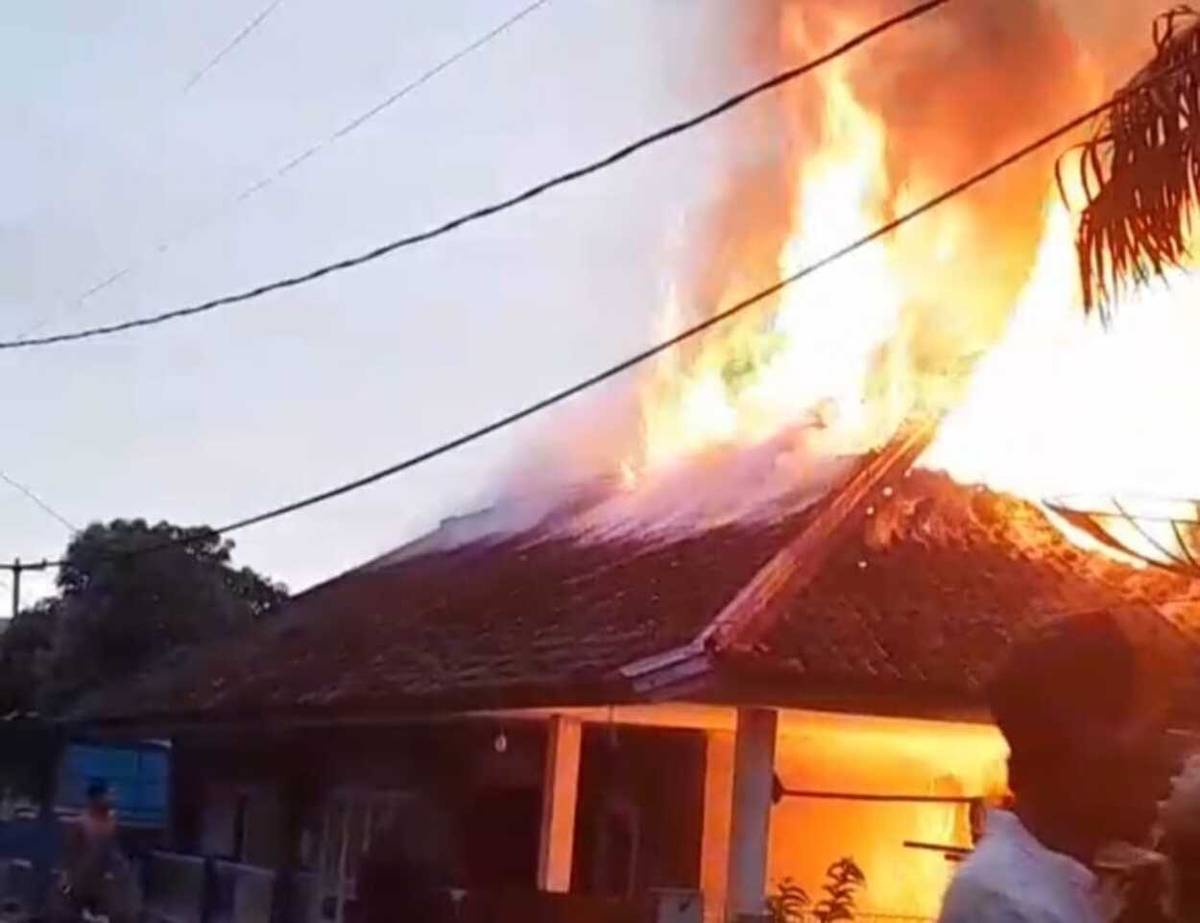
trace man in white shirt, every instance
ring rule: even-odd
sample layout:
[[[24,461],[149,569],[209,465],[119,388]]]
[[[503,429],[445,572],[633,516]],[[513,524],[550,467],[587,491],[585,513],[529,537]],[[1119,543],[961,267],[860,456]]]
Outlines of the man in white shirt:
[[[1169,772],[1163,754],[1164,733],[1145,666],[1135,642],[1111,613],[1098,612],[1061,619],[1015,646],[988,691],[992,714],[1010,746],[1009,783],[1016,800],[1011,811],[992,811],[978,848],[961,866],[945,898],[940,923],[1104,923],[1109,917],[1090,866],[1099,847],[1112,841],[1141,842],[1154,822],[1156,800],[1165,793]]]

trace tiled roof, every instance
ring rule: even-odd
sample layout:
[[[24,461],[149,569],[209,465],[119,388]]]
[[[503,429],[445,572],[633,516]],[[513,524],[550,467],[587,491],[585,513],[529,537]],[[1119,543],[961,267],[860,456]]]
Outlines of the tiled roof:
[[[282,614],[244,638],[194,654],[127,687],[95,697],[80,713],[87,719],[128,719],[158,715],[196,718],[320,715],[349,716],[506,706],[587,704],[635,695],[618,670],[628,663],[667,652],[694,639],[766,563],[813,519],[813,513],[795,512],[770,522],[732,524],[673,539],[585,539],[537,529],[355,571],[300,597]],[[1133,607],[1158,647],[1189,650],[1200,627],[1200,585],[1172,573],[1134,568],[1069,544],[1035,506],[919,470],[888,485],[854,512],[848,533],[809,584],[778,604],[770,623],[754,636],[726,647],[702,695],[718,699],[757,676],[774,695],[796,702],[888,695],[900,711],[905,700],[929,699],[948,707],[978,701],[979,684],[1015,632],[1034,620],[1092,607]]]
[[[917,470],[898,484],[892,495],[862,511],[860,527],[826,564],[804,592],[780,602],[781,610],[769,631],[739,652],[760,664],[785,665],[802,685],[821,690],[893,690],[971,700],[1015,634],[1041,620],[1102,607],[1119,611],[1161,656],[1186,656],[1200,638],[1200,583],[1159,569],[1131,567],[1102,554],[1085,551],[1065,540],[1037,506],[977,488],[963,488],[943,475]]]
[[[517,703],[544,704],[612,694],[613,672],[626,661],[688,641],[782,544],[798,520],[795,516],[769,526],[727,526],[670,541],[587,541],[533,530],[350,573],[297,598],[284,612],[246,637],[195,653],[123,689],[109,691],[84,704],[83,715],[90,718],[159,713],[206,715],[255,715],[267,712],[368,711]]]

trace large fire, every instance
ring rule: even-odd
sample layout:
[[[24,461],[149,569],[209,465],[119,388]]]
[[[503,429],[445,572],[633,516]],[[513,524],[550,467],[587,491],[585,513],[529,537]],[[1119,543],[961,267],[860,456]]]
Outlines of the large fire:
[[[961,482],[981,483],[1037,501],[1060,498],[1113,513],[1113,497],[1128,498],[1155,528],[1194,509],[1148,498],[1200,496],[1200,430],[1188,423],[1190,358],[1200,338],[1200,313],[1189,309],[1200,288],[1191,280],[1141,293],[1121,310],[1111,330],[1083,314],[1074,257],[1071,215],[1059,200],[1048,161],[1010,187],[956,201],[809,278],[687,352],[665,356],[641,394],[642,440],[621,466],[628,484],[647,482],[692,457],[723,446],[757,445],[791,429],[802,429],[815,456],[858,452],[882,444],[909,413],[933,411],[947,416],[923,463],[944,469]],[[861,72],[839,61],[807,82],[792,102],[811,123],[791,149],[790,228],[775,244],[776,279],[818,259],[941,189],[944,174],[980,165],[928,127],[893,126],[883,93]],[[815,46],[797,5],[783,7],[784,44],[799,57]],[[897,154],[933,138],[942,146],[926,155],[951,161],[947,168],[921,171],[919,149],[899,168]],[[1031,130],[977,122],[946,125],[943,135],[987,131],[1021,140]],[[746,279],[729,279],[720,295],[726,304],[747,294]],[[678,330],[684,313],[676,293],[665,313],[665,327]],[[843,12],[831,31],[849,33],[866,22]],[[1082,76],[1077,83],[1094,93],[1099,82]],[[949,110],[934,99],[931,118]],[[1061,522],[1072,539],[1086,540]]]
[[[902,314],[902,288],[890,269],[888,247],[881,242],[862,249],[800,287],[787,288],[768,316],[752,317],[727,334],[712,337],[683,368],[678,355],[667,355],[643,400],[643,457],[631,461],[632,470],[659,469],[701,450],[729,442],[759,442],[809,418],[819,418],[845,449],[869,445],[897,422],[885,402],[867,400],[878,352],[894,341]],[[884,124],[858,102],[844,72],[836,66],[819,78],[824,96],[825,135],[822,147],[800,163],[792,235],[781,244],[777,267],[781,276],[824,255],[832,243],[861,237],[885,219]],[[677,323],[678,309],[672,304],[667,323]]]
[[[1072,508],[1106,515],[1109,532],[1146,559],[1164,559],[1163,550],[1177,545],[1172,521],[1193,521],[1197,513],[1191,498],[1200,497],[1200,431],[1190,422],[1191,356],[1200,340],[1200,320],[1194,308],[1200,291],[1196,280],[1182,276],[1170,287],[1148,288],[1123,306],[1107,330],[1098,318],[1083,319],[1072,247],[1071,220],[1064,207],[1055,200],[1048,209],[1048,226],[1037,267],[1015,310],[1004,339],[978,365],[964,400],[950,412],[924,462],[946,470],[959,480],[984,483],[1037,501],[1057,500]],[[1088,544],[1084,538],[1059,520],[1069,538]]]

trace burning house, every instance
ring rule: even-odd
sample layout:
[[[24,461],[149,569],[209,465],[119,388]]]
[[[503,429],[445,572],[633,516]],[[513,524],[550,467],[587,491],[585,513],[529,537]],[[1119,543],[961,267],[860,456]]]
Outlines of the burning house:
[[[1175,518],[1127,515],[1113,501],[1137,495],[1198,496],[1196,429],[1164,403],[1189,394],[1181,292],[1150,292],[1120,315],[1114,336],[1082,320],[1068,213],[1052,188],[1052,162],[1034,163],[870,246],[658,364],[638,382],[638,419],[600,447],[569,445],[490,512],[448,522],[429,536],[306,592],[248,636],[192,653],[82,704],[76,720],[103,734],[169,737],[173,742],[172,852],[154,858],[157,900],[187,916],[215,876],[227,910],[244,918],[349,920],[359,895],[364,856],[409,836],[475,906],[508,906],[514,919],[535,919],[531,893],[552,894],[566,920],[634,919],[629,908],[656,890],[711,922],[761,910],[764,894],[788,878],[815,895],[829,863],[850,856],[866,874],[861,914],[933,917],[956,857],[971,847],[977,807],[1005,794],[1005,751],[981,701],[984,679],[1018,633],[1039,621],[1098,608],[1118,610],[1166,667],[1195,660],[1200,639],[1200,582],[1162,566],[1164,542],[1192,555],[1195,535]],[[948,6],[935,26],[896,37],[885,60],[840,59],[738,124],[765,140],[711,211],[698,268],[670,290],[666,322],[727,303],[852,239],[1025,139],[1028,112],[1067,112],[1108,79],[1047,3]],[[764,2],[750,42],[763,57],[801,58],[869,21],[874,4],[806,5]],[[568,490],[548,475],[582,454],[601,473]],[[1182,699],[1179,726],[1195,726],[1197,700]]]
[[[315,588],[251,636],[197,654],[87,705],[87,721],[112,733],[163,734],[174,739],[174,848],[184,855],[215,857],[247,889],[287,867],[299,877],[305,915],[338,919],[352,911],[361,859],[388,824],[412,824],[446,848],[463,888],[491,894],[534,889],[574,895],[570,919],[634,919],[596,910],[662,888],[701,893],[708,920],[759,907],[764,890],[789,877],[814,892],[828,863],[852,856],[869,880],[859,906],[866,913],[932,917],[956,855],[972,846],[972,808],[1005,792],[1004,749],[981,704],[981,683],[1014,634],[1038,620],[1097,607],[1121,609],[1167,663],[1196,655],[1200,586],[1182,575],[1132,566],[1071,544],[1036,506],[1013,497],[957,484],[944,474],[909,469],[916,446],[903,441],[854,464],[830,495],[769,521],[736,521],[678,536],[589,538],[569,528],[596,508],[581,504],[516,532],[483,532],[466,542],[451,529]]]

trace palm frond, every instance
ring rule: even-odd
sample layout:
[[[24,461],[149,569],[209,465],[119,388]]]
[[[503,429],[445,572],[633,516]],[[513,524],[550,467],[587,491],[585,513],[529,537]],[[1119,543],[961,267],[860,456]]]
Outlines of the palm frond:
[[[1192,210],[1200,197],[1200,12],[1181,5],[1157,17],[1154,24],[1155,57],[1114,97],[1114,104],[1098,126],[1092,138],[1083,144],[1078,169],[1086,201],[1076,239],[1085,308],[1106,314],[1125,287],[1143,284],[1180,264],[1186,255]],[[1060,193],[1064,189],[1060,171]]]

